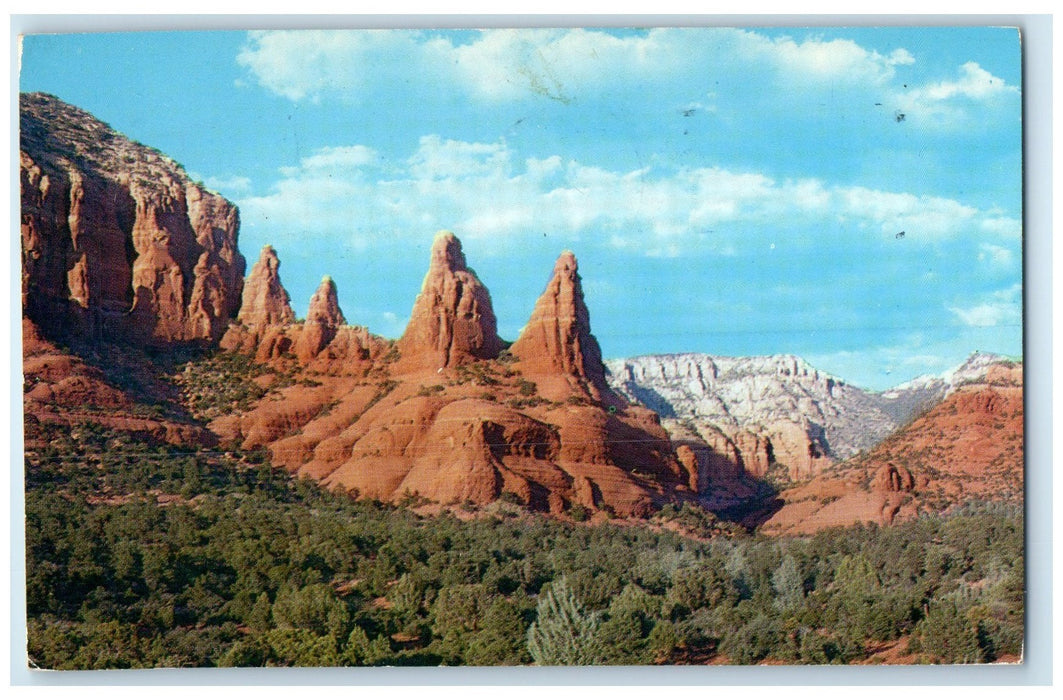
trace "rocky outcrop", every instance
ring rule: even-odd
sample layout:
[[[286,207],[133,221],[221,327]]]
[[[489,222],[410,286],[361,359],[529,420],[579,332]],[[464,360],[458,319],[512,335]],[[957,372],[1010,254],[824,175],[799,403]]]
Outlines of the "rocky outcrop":
[[[258,362],[265,363],[284,356],[292,349],[293,342],[290,336],[289,327],[296,319],[290,304],[290,297],[280,281],[279,271],[280,261],[272,246],[267,245],[262,250],[260,256],[245,281],[240,309],[236,323],[231,325],[222,338],[220,345],[224,349],[253,355]]]
[[[764,477],[775,460],[774,450],[770,439],[758,433],[747,430],[743,430],[736,433],[733,437],[733,443],[737,451],[738,458],[745,474],[755,477]]]
[[[1023,405],[1022,365],[1018,363],[1000,362],[982,366],[979,372],[981,379],[971,378],[956,386],[945,399],[867,452],[779,495],[785,504],[763,524],[768,534],[803,534],[834,526],[847,526],[861,521],[888,524],[917,516],[921,512],[938,511],[974,500],[989,500],[1020,504],[1024,498]]]
[[[311,298],[307,317],[296,345],[296,354],[301,362],[306,363],[315,357],[332,342],[341,326],[345,325],[346,321],[339,306],[336,285],[330,276],[326,275]]]
[[[795,481],[812,478],[835,462],[826,454],[825,441],[822,435],[822,429],[805,421],[800,422],[780,421],[767,426],[764,430],[768,437],[774,462],[785,467],[789,479]]]
[[[306,370],[337,375],[362,375],[371,365],[373,359],[386,352],[390,345],[387,341],[371,334],[364,327],[348,326],[339,305],[336,283],[327,274],[311,298],[306,321],[297,322],[291,308],[289,295],[280,282],[278,271],[280,263],[276,251],[267,244],[246,282],[244,300],[237,322],[231,325],[219,344],[224,349],[254,356],[256,361],[263,364],[294,361]]]
[[[584,299],[576,258],[572,252],[565,250],[557,260],[550,280],[537,302],[530,319],[518,339],[510,349],[522,373],[537,379],[548,398],[563,400],[573,393],[599,401],[608,400],[615,404],[621,400],[608,388],[599,344],[591,332],[589,314]]]
[[[683,470],[686,476],[688,488],[696,494],[700,491],[700,486],[699,461],[695,452],[689,445],[681,445],[676,448],[676,453],[677,459]]]
[[[279,274],[280,261],[273,246],[265,245],[262,250],[259,259],[252,268],[244,283],[241,305],[237,320],[242,324],[253,329],[263,329],[270,326],[285,325],[295,322],[295,315],[291,307],[289,294],[282,285]]]
[[[218,341],[239,308],[245,262],[237,249],[238,213],[234,205],[192,181],[179,164],[147,147],[131,141],[88,114],[44,93],[20,95],[20,143],[22,290],[24,313],[47,333],[99,339],[122,339],[154,345],[191,341]]]
[[[592,338],[572,258],[564,255],[556,269],[555,299],[566,300],[537,315],[551,331],[553,354],[535,355],[537,375],[527,374],[528,354],[515,361],[476,356],[500,350],[486,291],[467,267],[458,240],[446,232],[436,237],[429,272],[406,333],[394,349],[344,324],[330,279],[318,290],[306,323],[292,325],[286,336],[295,336],[299,368],[312,374],[313,382],[294,381],[244,414],[219,417],[210,426],[226,441],[246,449],[268,446],[277,464],[356,496],[399,502],[470,503],[485,505],[505,495],[535,509],[561,514],[576,505],[626,516],[646,517],[659,505],[697,492],[701,468],[692,452],[679,461],[656,413],[618,401],[607,406],[590,400],[590,388],[604,387],[600,355]],[[555,379],[563,390],[555,400],[543,388]],[[336,329],[331,339],[310,334],[329,328]],[[357,371],[341,372],[358,356]]]
[[[457,366],[471,361],[496,358],[503,347],[497,333],[497,324],[488,290],[467,266],[460,242],[452,232],[442,231],[435,236],[431,251],[429,269],[413,307],[408,325],[398,344],[405,368],[441,368]]]
[[[876,471],[871,483],[871,490],[882,492],[893,492],[912,491],[915,487],[915,479],[907,468],[891,464],[885,464]]]

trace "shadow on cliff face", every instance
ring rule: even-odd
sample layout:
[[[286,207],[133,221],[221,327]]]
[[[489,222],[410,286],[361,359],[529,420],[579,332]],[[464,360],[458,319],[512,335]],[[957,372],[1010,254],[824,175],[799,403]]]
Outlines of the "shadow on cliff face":
[[[751,532],[767,521],[785,505],[784,500],[778,497],[774,487],[769,486],[771,493],[766,495],[756,497],[730,507],[713,511],[721,520],[738,524]]]
[[[751,532],[767,521],[785,505],[785,501],[779,497],[780,489],[776,484],[766,478],[744,475],[736,480],[710,483],[701,499],[701,505],[722,521],[738,525]],[[720,493],[725,490],[730,491],[734,496],[721,498]]]
[[[132,402],[152,409],[158,418],[185,423],[199,423],[189,411],[180,388],[172,379],[185,363],[210,357],[214,351],[207,341],[174,342],[156,346],[145,346],[120,341],[92,340],[70,333],[42,332],[41,336],[47,341],[56,345],[60,351],[74,355],[91,368],[97,370],[108,385],[124,393]]]

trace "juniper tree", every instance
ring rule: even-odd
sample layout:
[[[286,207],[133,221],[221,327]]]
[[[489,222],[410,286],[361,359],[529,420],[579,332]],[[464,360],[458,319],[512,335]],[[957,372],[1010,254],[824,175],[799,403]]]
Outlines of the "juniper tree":
[[[597,636],[600,623],[600,615],[586,612],[563,577],[553,582],[541,597],[537,606],[537,616],[527,632],[527,647],[535,663],[542,666],[585,665],[600,663],[604,656]]]

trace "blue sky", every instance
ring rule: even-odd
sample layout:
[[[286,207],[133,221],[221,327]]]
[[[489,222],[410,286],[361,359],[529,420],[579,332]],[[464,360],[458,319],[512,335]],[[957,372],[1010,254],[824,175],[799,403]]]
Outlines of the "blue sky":
[[[128,136],[165,152],[242,209],[241,248],[251,265],[263,244],[274,244],[296,312],[302,315],[322,275],[333,275],[347,319],[388,337],[400,336],[425,271],[431,238],[438,229],[452,229],[463,241],[467,258],[491,291],[502,337],[513,341],[525,323],[560,251],[571,248],[579,259],[594,331],[607,357],[686,351],[730,355],[793,353],[857,385],[879,389],[956,365],[974,350],[1022,354],[1021,62],[1018,32],[1004,28],[860,28],[278,32],[228,32],[38,35],[24,40],[20,88],[50,92],[94,114]]]

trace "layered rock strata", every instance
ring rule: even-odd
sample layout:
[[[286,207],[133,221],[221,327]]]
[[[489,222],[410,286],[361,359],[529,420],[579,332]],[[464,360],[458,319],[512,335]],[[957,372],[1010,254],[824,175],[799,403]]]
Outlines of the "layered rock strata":
[[[497,358],[504,343],[498,338],[488,291],[468,268],[457,237],[445,231],[434,240],[428,271],[404,337],[385,353],[385,342],[369,336],[353,350],[342,345],[346,332],[330,279],[316,293],[306,323],[290,325],[284,336],[294,338],[299,366],[316,373],[312,383],[297,382],[273,394],[246,413],[218,418],[210,426],[225,440],[246,449],[268,446],[276,463],[353,495],[391,501],[488,504],[505,494],[532,508],[562,514],[576,505],[626,516],[647,516],[659,504],[695,494],[699,481],[699,466],[692,452],[679,461],[656,413],[641,407],[631,407],[608,391],[597,343],[592,334],[573,255],[563,255],[523,337],[514,347],[522,350],[518,361]],[[321,362],[327,355],[358,359],[360,372],[339,372],[336,365]],[[319,336],[318,329],[335,329],[335,337]]]

